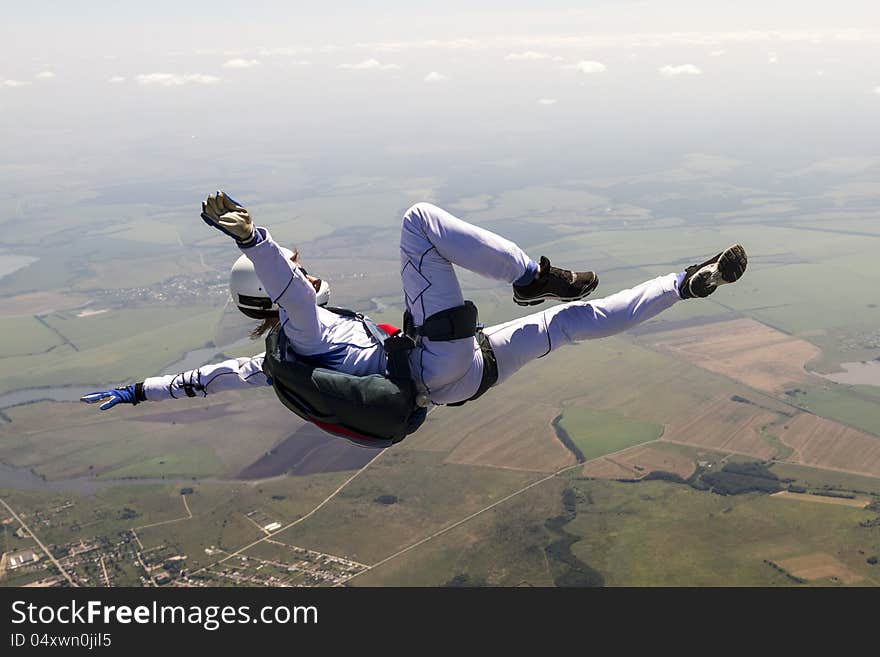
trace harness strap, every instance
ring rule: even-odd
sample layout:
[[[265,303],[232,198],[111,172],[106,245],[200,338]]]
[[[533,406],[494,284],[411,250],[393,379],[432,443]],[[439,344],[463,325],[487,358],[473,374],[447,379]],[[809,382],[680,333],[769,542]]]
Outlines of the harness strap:
[[[448,341],[476,336],[483,360],[483,370],[480,385],[474,395],[463,401],[447,404],[447,406],[460,406],[481,396],[498,381],[497,360],[488,339],[482,331],[477,308],[471,300],[465,300],[463,305],[443,310],[429,316],[421,326],[415,326],[412,315],[409,310],[405,310],[403,331],[391,335],[362,314],[348,309],[326,306],[326,309],[339,315],[360,320],[375,341],[383,346],[386,356],[388,377],[393,379],[413,381],[409,360],[409,354],[416,345],[416,341],[419,336],[435,341]],[[415,422],[414,431],[424,420],[424,413]]]
[[[468,402],[476,399],[482,395],[498,381],[498,373],[497,360],[488,338],[481,330],[477,334],[477,339],[481,350],[483,361],[483,368],[481,381],[478,389],[473,396],[463,401],[447,404],[447,406],[461,406]]]
[[[434,341],[448,341],[476,336],[477,328],[479,328],[477,307],[469,300],[465,300],[463,305],[439,311],[426,318],[421,326],[415,326],[411,313],[407,310],[404,316],[404,331],[413,338],[421,336]]]
[[[384,346],[387,339],[394,334],[397,329],[388,325],[378,325],[369,318],[362,314],[349,309],[327,306],[325,309],[341,316],[353,318],[359,320],[364,326],[367,331],[378,344]],[[387,354],[389,352],[388,348],[384,347]]]
[[[335,307],[326,307],[331,311],[339,315],[359,319],[375,341],[383,347],[386,357],[386,373],[391,380],[414,382],[409,361],[410,352],[416,345],[414,338],[401,331],[393,333],[378,325],[363,314],[347,309]],[[422,413],[419,420],[414,420],[413,431],[423,422],[426,414]]]
[[[385,338],[382,344],[386,354],[388,376],[393,379],[403,379],[412,380],[411,370],[409,360],[409,355],[415,344],[412,338],[402,333],[399,333],[393,336]]]

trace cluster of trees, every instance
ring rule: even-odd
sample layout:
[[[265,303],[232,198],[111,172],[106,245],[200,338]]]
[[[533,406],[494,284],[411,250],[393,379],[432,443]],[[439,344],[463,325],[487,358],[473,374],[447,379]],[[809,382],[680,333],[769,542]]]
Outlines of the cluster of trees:
[[[824,490],[820,493],[814,493],[825,497],[829,497],[847,499],[855,499],[856,495],[850,492],[831,490]]]
[[[573,441],[565,429],[561,425],[562,414],[560,414],[553,420],[552,424],[557,436],[567,449],[568,449],[573,453],[576,458],[577,462],[582,463],[586,461],[586,457],[583,453]]]
[[[466,573],[459,573],[441,586],[454,588],[461,587],[485,587],[489,586],[488,581],[481,577],[473,577]]]
[[[576,517],[577,509],[577,495],[574,490],[567,488],[563,491],[562,498],[563,513],[546,520],[545,527],[561,537],[553,542],[544,549],[549,561],[562,571],[553,579],[556,587],[604,587],[604,578],[600,573],[576,557],[571,551],[571,546],[581,538],[565,531],[564,526],[570,522]]]
[[[743,463],[728,463],[719,471],[698,473],[698,481],[693,481],[692,485],[696,488],[704,490],[710,489],[714,492],[723,495],[736,495],[751,492],[759,492],[774,493],[783,490],[783,482],[762,463],[758,462],[747,462]]]
[[[787,577],[797,583],[804,583],[805,580],[794,575],[789,572],[780,566],[776,563],[770,560],[765,559],[764,563],[768,565],[775,570],[779,572]]]
[[[687,483],[687,481],[678,474],[660,470],[656,470],[651,472],[642,479],[642,481],[658,480],[669,481],[675,483]]]
[[[863,528],[871,528],[880,526],[880,516],[868,520],[860,521],[859,526]]]

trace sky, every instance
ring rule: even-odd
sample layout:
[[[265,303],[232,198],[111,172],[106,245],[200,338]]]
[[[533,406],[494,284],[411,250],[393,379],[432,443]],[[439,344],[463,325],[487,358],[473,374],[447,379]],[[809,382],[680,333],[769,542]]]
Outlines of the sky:
[[[506,2],[232,2],[228,0],[136,3],[35,1],[5,5],[0,33],[0,125],[6,147],[0,157],[0,185],[25,190],[56,189],[58,178],[68,177],[68,187],[134,178],[210,174],[211,164],[223,163],[225,175],[271,163],[293,169],[307,165],[315,175],[430,174],[463,159],[534,162],[533,173],[560,176],[566,169],[599,172],[661,166],[691,151],[757,159],[785,158],[806,163],[826,156],[874,154],[878,146],[875,122],[880,106],[880,13],[873,2],[680,1]]]

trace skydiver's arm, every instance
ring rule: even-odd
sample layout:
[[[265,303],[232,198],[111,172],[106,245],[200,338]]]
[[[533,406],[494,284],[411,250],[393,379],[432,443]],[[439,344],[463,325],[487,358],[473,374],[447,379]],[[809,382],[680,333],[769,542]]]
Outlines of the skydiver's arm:
[[[262,368],[264,353],[251,357],[232,359],[209,365],[178,374],[147,378],[142,385],[144,401],[160,401],[166,399],[205,396],[226,390],[232,390],[271,385]]]
[[[320,349],[322,345],[322,325],[318,317],[315,289],[302,271],[286,257],[265,228],[255,226],[248,210],[221,190],[208,197],[202,205],[201,217],[207,224],[234,238],[243,252],[252,261],[256,273],[269,297],[283,309],[282,319],[285,323],[284,329],[294,346],[310,350]]]
[[[283,309],[287,316],[284,328],[285,332],[295,346],[307,349],[318,348],[323,344],[323,328],[318,316],[315,288],[302,271],[287,258],[265,228],[257,227],[251,245],[241,245],[241,250],[253,264],[255,272],[269,297]]]

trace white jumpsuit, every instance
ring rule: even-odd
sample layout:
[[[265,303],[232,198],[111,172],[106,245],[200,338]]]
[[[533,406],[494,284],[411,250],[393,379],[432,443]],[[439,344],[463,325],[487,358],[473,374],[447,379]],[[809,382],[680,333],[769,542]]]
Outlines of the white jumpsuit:
[[[405,302],[417,325],[436,312],[463,304],[463,297],[453,264],[485,276],[511,284],[524,276],[535,263],[517,245],[489,231],[467,223],[434,205],[418,202],[403,215],[400,244],[401,272]],[[657,315],[680,299],[678,291],[684,272],[667,274],[601,299],[564,303],[524,317],[484,329],[497,359],[499,385],[528,362],[570,343],[617,334]],[[358,320],[340,316],[315,305],[315,290],[300,270],[287,259],[265,229],[258,229],[262,238],[256,245],[241,250],[249,257],[267,293],[278,303],[284,330],[296,352],[324,366],[359,375],[385,372],[385,355]],[[418,387],[435,404],[446,404],[469,399],[480,386],[483,368],[482,355],[475,338],[436,342],[422,337],[410,357],[412,372]],[[143,387],[148,401],[269,384],[262,371],[263,353],[249,358],[232,359],[179,374],[147,378]]]

